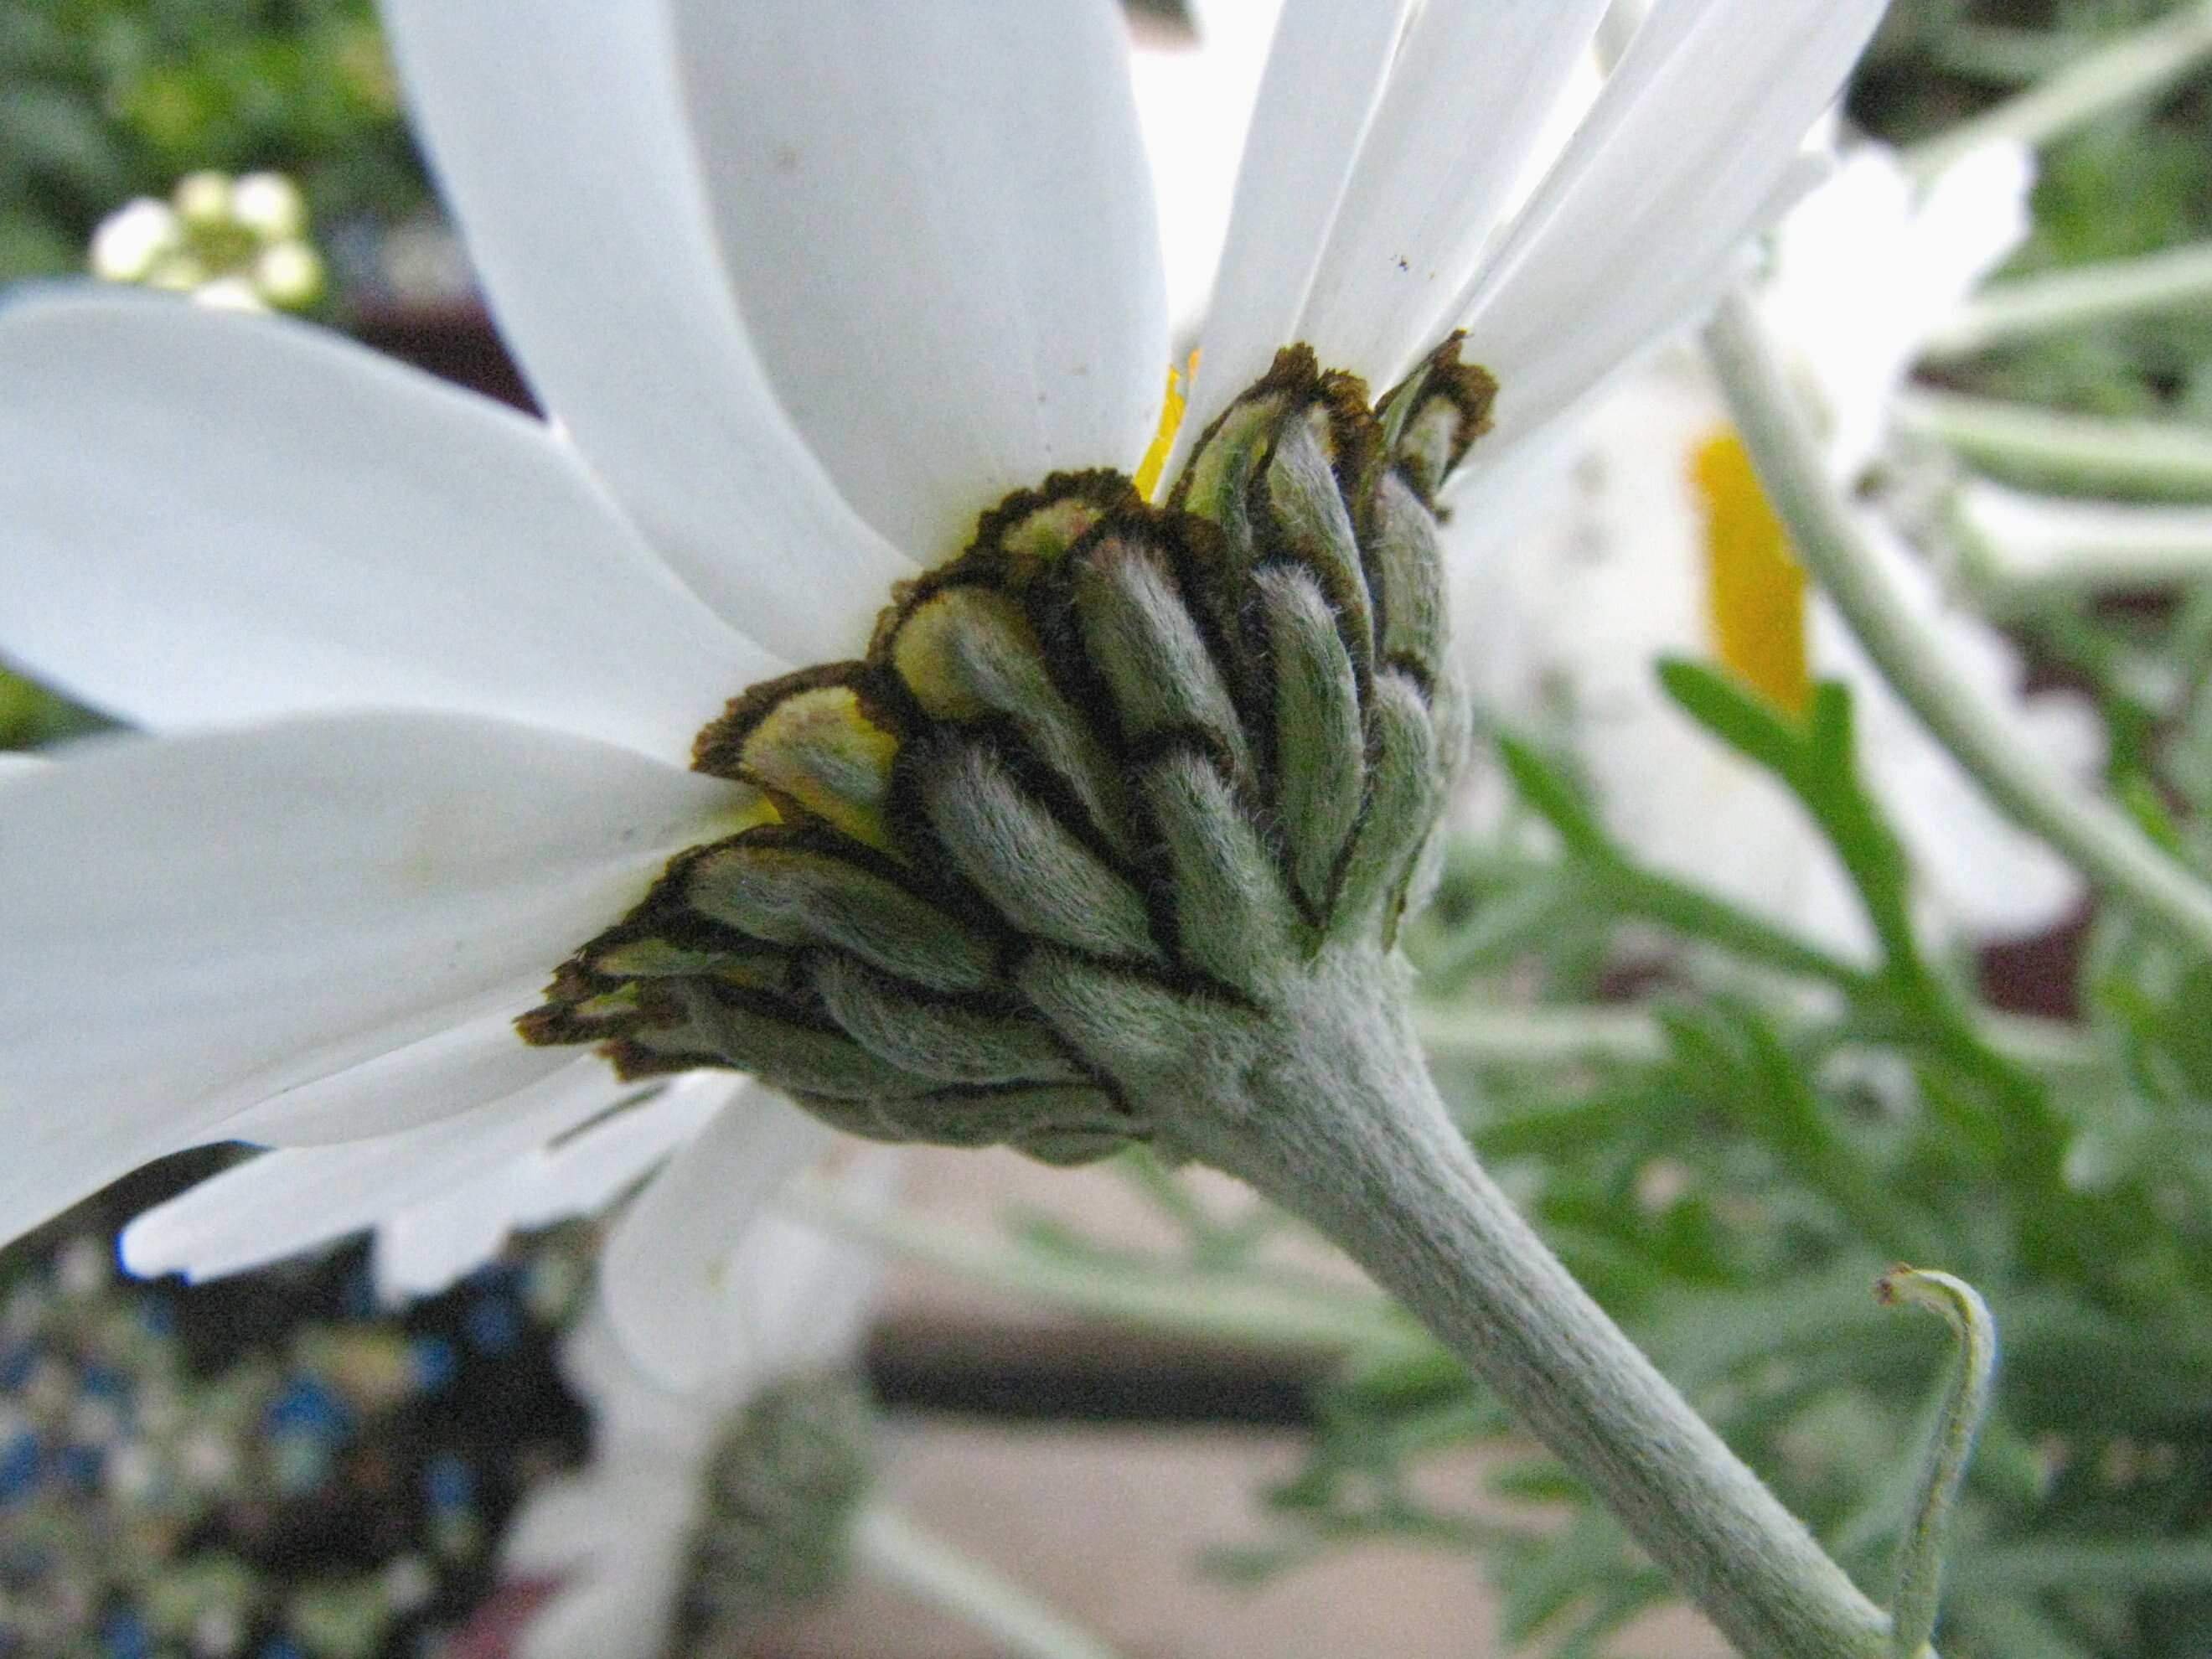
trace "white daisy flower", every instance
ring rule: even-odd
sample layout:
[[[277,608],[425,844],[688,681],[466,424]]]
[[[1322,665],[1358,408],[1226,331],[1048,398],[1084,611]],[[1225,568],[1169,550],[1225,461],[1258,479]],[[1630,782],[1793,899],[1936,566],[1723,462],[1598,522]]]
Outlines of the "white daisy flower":
[[[1551,479],[1459,533],[1466,583],[1460,603],[1479,699],[1511,722],[1548,732],[1575,754],[1613,832],[1650,861],[1845,952],[1864,957],[1873,942],[1844,874],[1788,792],[1696,726],[1660,690],[1654,665],[1668,655],[1717,662],[1786,708],[1802,706],[1815,678],[1841,679],[1857,698],[1862,768],[1914,855],[1938,919],[1966,938],[1987,941],[2033,934],[2061,920],[2080,897],[2080,879],[2065,862],[2006,821],[1888,688],[1831,605],[1808,590],[1708,374],[1690,353],[1668,353],[1596,407],[1575,443],[1554,447]],[[1840,481],[1856,480],[1883,441],[1890,402],[1923,344],[2026,234],[2027,155],[2009,145],[1971,153],[1919,195],[1887,152],[1862,148],[1783,221],[1757,303],[1793,361]],[[2031,741],[2084,770],[2096,764],[2101,744],[2094,713],[2070,696],[2022,696],[2023,668],[2014,648],[1978,617],[1950,609],[1931,574],[1871,506],[1863,519],[1899,592],[1942,630],[1953,659],[1996,704],[2012,708]]]
[[[866,1491],[868,1450],[840,1431],[866,1427],[848,1374],[856,1364],[876,1268],[869,1253],[812,1227],[770,1213],[754,1221],[729,1257],[716,1304],[704,1310],[714,1346],[710,1364],[687,1388],[642,1370],[598,1305],[565,1340],[562,1369],[592,1413],[591,1456],[579,1471],[533,1492],[519,1512],[502,1545],[502,1571],[510,1580],[552,1583],[553,1593],[533,1611],[513,1650],[520,1659],[605,1659],[666,1653],[679,1624],[695,1643],[709,1629],[726,1642],[742,1636],[728,1600],[753,1593],[748,1617],[774,1616],[780,1589],[796,1597],[832,1588],[848,1545],[842,1539]],[[878,1157],[842,1178],[880,1193],[890,1166]]]
[[[425,138],[504,331],[550,418],[540,422],[456,392],[328,335],[140,297],[61,295],[0,315],[0,647],[24,668],[150,732],[0,780],[0,1119],[15,1139],[0,1171],[1,1238],[184,1146],[239,1139],[276,1149],[154,1214],[125,1243],[141,1270],[230,1271],[388,1216],[409,1283],[494,1230],[460,1194],[511,1160],[551,1155],[639,1096],[598,1054],[532,1045],[514,1023],[568,960],[553,1002],[532,1015],[540,1041],[620,1036],[634,1073],[695,1057],[655,975],[684,980],[684,1007],[772,1028],[793,1064],[778,1079],[884,1129],[902,1066],[1053,1103],[1056,1155],[1110,1146],[1121,1109],[1086,1083],[1066,1042],[998,1017],[998,969],[970,918],[885,874],[890,739],[858,700],[856,663],[895,586],[945,565],[982,527],[1003,561],[1013,537],[1073,534],[1099,512],[1150,508],[1128,482],[1159,428],[1159,384],[1171,348],[1149,187],[1119,11],[1109,1],[630,0],[530,18],[490,0],[388,0],[386,14]],[[1428,360],[1454,329],[1497,379],[1496,437],[1475,447],[1472,473],[1547,426],[1625,356],[1694,311],[1768,211],[1880,9],[1877,0],[1674,0],[1657,8],[1518,214],[1506,219],[1543,118],[1583,56],[1603,0],[1296,0],[1285,6],[1259,94],[1178,461],[1294,342],[1385,388]],[[796,1113],[699,1092],[645,1100],[653,1127],[624,1127],[629,1170],[672,1151],[611,1243],[610,1318],[662,1371],[696,1375],[699,1321],[690,1313],[776,1170],[813,1151],[817,1131]],[[1144,953],[1149,915],[1118,877],[1059,892],[994,891],[1085,948]],[[703,882],[738,907],[750,945],[701,965],[702,936],[614,926]],[[1041,702],[1016,709],[1066,788],[1121,787]],[[979,688],[1000,657],[927,656],[932,714],[997,708]],[[947,804],[977,836],[1053,828],[981,775]],[[1394,668],[1385,713],[1426,731],[1425,692]],[[1029,1134],[993,1117],[988,1092],[961,1097],[972,1139]],[[815,1024],[762,1008],[803,970]],[[1329,381],[1346,420],[1378,430],[1351,381]],[[1199,697],[1197,684],[1139,677],[1124,693]],[[1433,398],[1449,432],[1469,435],[1479,410]],[[978,599],[945,626],[982,629],[1004,613]],[[1290,625],[1323,601],[1290,579]]]

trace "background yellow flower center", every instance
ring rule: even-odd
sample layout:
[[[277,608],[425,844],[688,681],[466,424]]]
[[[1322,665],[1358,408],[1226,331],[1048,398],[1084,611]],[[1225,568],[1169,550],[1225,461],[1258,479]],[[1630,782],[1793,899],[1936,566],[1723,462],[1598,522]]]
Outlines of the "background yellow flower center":
[[[1705,440],[1695,451],[1691,471],[1704,520],[1707,617],[1714,654],[1729,671],[1786,710],[1802,714],[1810,702],[1811,678],[1806,647],[1806,576],[1790,548],[1785,530],[1765,496],[1742,441],[1725,427]]]

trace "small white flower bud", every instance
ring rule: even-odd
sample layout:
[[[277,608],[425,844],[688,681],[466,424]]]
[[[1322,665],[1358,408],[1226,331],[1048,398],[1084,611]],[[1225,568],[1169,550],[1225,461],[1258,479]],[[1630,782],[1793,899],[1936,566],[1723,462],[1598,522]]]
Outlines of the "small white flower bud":
[[[239,276],[224,276],[202,284],[193,289],[192,297],[196,303],[215,309],[251,312],[264,311],[269,307],[251,281]]]
[[[232,216],[231,198],[232,182],[228,174],[209,169],[186,175],[173,188],[172,203],[179,219],[191,228],[211,228],[228,225]]]
[[[271,243],[293,241],[303,236],[307,224],[307,201],[294,179],[281,173],[260,172],[240,176],[230,188],[228,210],[231,219]]]
[[[94,274],[106,281],[137,283],[147,279],[159,259],[179,247],[182,234],[176,215],[167,204],[152,198],[137,198],[104,219],[94,233],[89,249],[89,264]]]
[[[299,309],[313,304],[324,293],[325,269],[320,256],[304,240],[282,241],[264,250],[255,261],[252,283],[266,302],[279,308]]]
[[[167,291],[190,293],[200,289],[210,280],[212,274],[198,258],[188,252],[179,251],[160,258],[143,280],[146,286]]]

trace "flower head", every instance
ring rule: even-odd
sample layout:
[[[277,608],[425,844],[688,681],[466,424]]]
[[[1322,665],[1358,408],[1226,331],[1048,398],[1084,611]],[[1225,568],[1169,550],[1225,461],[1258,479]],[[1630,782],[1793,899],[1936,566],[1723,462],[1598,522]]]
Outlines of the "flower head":
[[[89,264],[94,275],[106,281],[187,293],[203,305],[229,310],[304,309],[322,296],[325,276],[321,258],[309,240],[306,201],[296,184],[282,173],[259,173],[236,178],[210,170],[189,175],[177,184],[168,202],[138,197],[101,221],[90,243]]]
[[[21,664],[157,735],[110,742],[2,781],[0,1112],[18,1145],[0,1177],[0,1237],[171,1148],[222,1139],[279,1147],[131,1237],[141,1265],[221,1271],[393,1214],[482,1243],[464,1194],[514,1159],[619,1132],[628,1170],[673,1152],[617,1229],[611,1264],[671,1254],[615,1321],[674,1348],[754,1194],[811,1143],[759,1099],[641,1091],[583,1049],[525,1045],[511,1024],[576,947],[639,943],[616,927],[725,847],[713,958],[678,957],[684,994],[720,1011],[801,1006],[831,1061],[894,1043],[906,1082],[835,1095],[777,1027],[781,1080],[884,1114],[935,1065],[1073,1070],[1092,1094],[1102,1063],[1082,1022],[1113,1004],[1161,1039],[1149,1064],[1167,1077],[1179,1018],[1251,968],[1252,942],[1306,951],[1395,915],[1447,749],[1431,519],[1447,482],[1494,473],[1645,341],[1694,313],[1784,188],[1797,142],[1874,25],[1875,0],[1675,0],[1656,9],[1551,167],[1525,188],[1547,114],[1586,52],[1603,0],[1297,0],[1285,8],[1258,95],[1195,384],[1157,501],[1129,484],[1156,432],[1168,313],[1118,10],[1105,0],[963,6],[673,0],[576,9],[522,29],[501,6],[390,0],[386,12],[423,133],[507,334],[550,420],[517,417],[306,329],[115,297],[38,300],[0,317],[0,529],[15,574],[0,597],[0,643]],[[940,725],[990,730],[1007,771],[949,799],[978,846],[996,832],[1115,878],[1095,905],[1025,892],[1059,926],[1129,932],[1120,955],[1060,939],[1061,958],[1142,970],[1060,978],[1052,1011],[1003,1030],[1006,890],[925,916],[871,846],[894,758],[938,756]],[[690,1004],[651,989],[671,958],[634,951],[556,982],[567,1036],[665,1034]],[[979,586],[911,681],[873,626],[895,592],[909,625],[964,552]],[[1113,567],[1120,631],[1053,633],[1042,571]],[[1129,671],[1056,727],[1074,652]],[[675,1063],[766,1054],[726,1023],[713,1042],[665,1044]],[[981,684],[1042,661],[1047,678],[995,710]],[[1289,730],[1325,734],[1320,759],[1273,765]],[[1165,746],[1130,738],[1146,707],[1176,726]],[[1144,808],[1085,806],[1126,783]],[[1102,719],[1124,746],[1084,760]]]

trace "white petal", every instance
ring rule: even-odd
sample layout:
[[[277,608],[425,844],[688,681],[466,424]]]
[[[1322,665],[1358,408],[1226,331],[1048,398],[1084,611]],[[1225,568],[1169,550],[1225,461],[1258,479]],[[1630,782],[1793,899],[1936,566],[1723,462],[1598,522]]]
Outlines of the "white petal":
[[[588,1465],[575,1475],[546,1482],[531,1492],[501,1539],[500,1560],[504,1575],[519,1577],[561,1577],[611,1554],[615,1540],[609,1529],[606,1498],[597,1466]]]
[[[1978,942],[2030,937],[2062,921],[2081,897],[2082,880],[2066,860],[2004,817],[1891,688],[1831,606],[1822,602],[1812,611],[1809,641],[1817,670],[1845,679],[1858,697],[1861,741],[1869,786],[1887,807],[1944,919]],[[2024,668],[2014,647],[1978,615],[1948,607],[1933,574],[1898,537],[1870,515],[1862,515],[1869,545],[1883,567],[1890,586],[1943,643],[1943,653],[1992,722],[2014,728],[2015,741],[2041,750],[2085,781],[2093,779],[2105,757],[2102,722],[2084,700],[2062,692],[2023,696]]]
[[[1500,433],[1524,433],[1559,413],[1717,283],[1731,252],[1778,202],[1803,135],[1833,94],[1879,18],[1884,0],[1681,0],[1657,9],[1634,41],[1576,138],[1459,313],[1470,331],[1468,355],[1498,375]]]
[[[586,1394],[593,1417],[592,1459],[580,1471],[533,1491],[500,1540],[501,1570],[510,1577],[542,1577],[570,1576],[578,1588],[593,1577],[612,1578],[659,1553],[680,1560],[704,1485],[703,1462],[715,1424],[705,1421],[679,1451],[610,1432],[600,1395]],[[659,1645],[649,1643],[645,1650],[658,1659]]]
[[[1205,334],[1204,355],[1170,474],[1208,426],[1238,393],[1265,373],[1278,349],[1296,342],[1298,321],[1401,40],[1411,0],[1287,0],[1267,66],[1239,175],[1231,225]]]
[[[435,169],[460,221],[500,323],[537,393],[672,562],[712,605],[770,650],[797,664],[857,656],[892,583],[913,568],[848,507],[781,411],[738,315],[707,219],[696,161],[680,115],[667,7],[617,3],[571,6],[522,21],[504,8],[446,0],[386,0],[383,11]]]
[[[281,1149],[262,1153],[143,1213],[124,1231],[122,1257],[132,1272],[149,1276],[179,1271],[196,1281],[246,1270],[339,1239],[491,1172],[608,1108],[627,1088],[598,1057],[582,1054],[553,1076],[499,1101],[428,1127],[339,1146]]]
[[[1871,462],[1885,434],[1892,400],[1923,348],[1972,290],[2028,233],[2033,159],[2025,147],[2008,143],[1978,146],[1929,183],[1924,196],[1887,149],[1868,143],[1846,157],[1832,179],[1781,221],[1774,234],[1771,269],[1757,295],[1762,316],[1803,372],[1834,476],[1851,481]]]
[[[544,426],[328,334],[274,318],[221,314],[167,299],[110,295],[24,301],[0,315],[0,650],[80,697],[138,722],[170,728],[350,706],[447,708],[544,724],[678,759],[727,698],[782,665],[720,623],[646,550],[568,451]]]
[[[375,1276],[380,1294],[394,1301],[440,1292],[499,1251],[511,1234],[602,1210],[644,1175],[696,1137],[742,1085],[730,1073],[704,1073],[687,1077],[556,1141],[534,1146],[472,1181],[388,1216],[379,1226],[374,1253]]]
[[[594,1419],[595,1463],[615,1466],[644,1458],[671,1468],[700,1457],[711,1443],[726,1412],[738,1396],[710,1386],[678,1389],[641,1364],[635,1351],[618,1334],[610,1314],[604,1275],[593,1296],[561,1343],[559,1367],[574,1393],[589,1405]]]
[[[17,751],[0,752],[0,776],[27,775],[52,763],[43,756]]]
[[[1622,153],[1624,132],[1632,130],[1656,88],[1661,88],[1698,28],[1721,13],[1732,0],[1657,0],[1636,26],[1620,60],[1607,74],[1565,142],[1531,189],[1502,245],[1472,274],[1462,303],[1452,308],[1464,319],[1509,282],[1521,262],[1547,235],[1611,154]],[[1665,137],[1656,119],[1647,138]]]
[[[678,6],[684,85],[722,249],[744,318],[782,402],[848,500],[909,556],[933,563],[963,546],[980,512],[1056,469],[1135,466],[1156,424],[1168,354],[1156,226],[1127,70],[1124,24],[1111,0],[966,0],[961,4],[862,5],[850,0],[690,0]]]
[[[514,1171],[514,1226],[528,1228],[596,1212],[610,1203],[641,1176],[692,1143],[745,1086],[744,1079],[719,1071],[689,1073],[668,1085],[657,1096],[536,1153]]]
[[[766,1089],[754,1088],[732,1103],[641,1193],[611,1234],[601,1263],[603,1292],[611,1324],[642,1367],[668,1387],[689,1390],[751,1369],[744,1350],[746,1334],[726,1317],[731,1255],[765,1197],[787,1175],[830,1144],[831,1131]]]
[[[1157,42],[1140,36],[1131,58],[1131,76],[1158,209],[1170,317],[1179,348],[1203,316],[1224,249],[1245,133],[1256,100],[1281,0],[1218,0],[1197,9],[1197,40]]]
[[[2082,901],[2083,878],[2063,857],[1997,812],[1983,791],[1908,714],[1897,710],[1898,737],[1887,740],[1883,760],[1869,767],[1942,918],[1970,940],[1983,944],[2032,938],[2063,923]],[[2065,761],[2102,752],[2104,731],[2094,711],[2081,701],[2052,694],[2028,700],[2006,711],[2024,740]],[[2094,763],[2069,769],[2094,776]],[[1868,689],[1861,693],[1870,702],[1883,693]]]
[[[1369,133],[1304,307],[1297,336],[1314,346],[1322,363],[1364,374],[1377,392],[1398,380],[1417,355],[1443,337],[1448,314],[1470,275],[1553,106],[1589,47],[1607,0],[1430,0],[1416,19]]]
[[[527,1152],[453,1190],[379,1216],[373,1221],[372,1278],[379,1301],[394,1308],[442,1291],[500,1255],[510,1233],[511,1207],[506,1200],[512,1185],[511,1169],[530,1157]]]
[[[2033,225],[2030,196],[2037,176],[2034,152],[2017,143],[1993,142],[1968,151],[1932,180],[1910,227],[1917,314],[1910,318],[1922,342],[2031,234]]]
[[[729,1259],[726,1314],[742,1339],[735,1350],[746,1363],[746,1376],[778,1376],[852,1364],[856,1358],[879,1276],[882,1259],[871,1249],[818,1225],[770,1211],[757,1218]],[[900,1148],[861,1145],[830,1182],[848,1200],[878,1206],[888,1200],[903,1158]]]
[[[7,780],[0,843],[0,1119],[11,1153],[0,1165],[0,1240],[12,1236],[149,1158],[207,1137],[230,1112],[477,1017],[634,906],[672,854],[720,833],[743,792],[586,739],[458,715],[395,714],[310,717],[258,729],[87,745],[73,759]]]
[[[258,1145],[296,1146],[337,1143],[411,1128],[505,1097],[550,1073],[574,1057],[571,1050],[530,1047],[516,1033],[514,1020],[538,1000],[534,994],[546,975],[542,971],[501,998],[492,1012],[329,1075],[289,1088],[243,1110],[219,1125],[222,1137]]]

